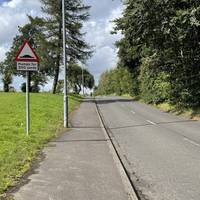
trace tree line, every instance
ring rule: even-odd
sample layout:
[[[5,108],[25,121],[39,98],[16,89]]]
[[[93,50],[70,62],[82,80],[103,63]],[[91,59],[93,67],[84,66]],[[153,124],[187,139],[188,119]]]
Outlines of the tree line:
[[[200,1],[194,0],[124,0],[124,9],[122,17],[115,20],[115,27],[112,33],[121,32],[123,36],[121,40],[117,41],[116,45],[119,49],[118,53],[119,61],[117,67],[116,72],[120,69],[128,70],[132,78],[132,88],[130,94],[134,96],[138,96],[148,103],[157,103],[168,102],[180,106],[191,107],[200,106]],[[99,92],[101,89],[101,81],[105,76],[103,75],[100,81]],[[113,76],[113,69],[108,75]],[[110,84],[105,87],[112,87]]]
[[[48,79],[53,79],[52,91],[54,94],[62,89],[63,81],[58,79],[62,69],[62,0],[40,0],[42,4],[42,9],[44,17],[35,17],[28,16],[29,22],[23,26],[19,28],[18,34],[14,37],[12,45],[10,49],[6,54],[6,57],[4,61],[0,63],[0,73],[2,76],[3,87],[5,92],[9,92],[12,81],[14,76],[25,76],[24,72],[17,71],[16,68],[15,56],[23,42],[28,39],[30,43],[34,48],[40,59],[39,72],[31,72],[29,76],[30,86],[30,91],[34,92],[38,92],[41,86],[47,83]],[[65,0],[66,30],[67,37],[66,48],[68,67],[69,83],[70,87],[74,92],[79,93],[81,90],[82,70],[79,63],[84,63],[92,54],[92,48],[84,39],[85,33],[82,32],[83,23],[88,20],[90,7],[83,4],[81,0]],[[86,69],[84,69],[84,87],[92,89],[94,85],[94,76]],[[24,83],[21,87],[22,91],[26,88]]]

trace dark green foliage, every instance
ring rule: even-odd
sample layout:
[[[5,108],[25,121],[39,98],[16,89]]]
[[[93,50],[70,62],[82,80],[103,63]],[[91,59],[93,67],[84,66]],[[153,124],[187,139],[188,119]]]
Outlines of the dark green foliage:
[[[159,103],[164,101],[168,101],[174,104],[185,107],[190,106],[200,106],[200,30],[200,2],[193,0],[164,0],[126,0],[124,3],[125,9],[121,18],[115,20],[116,26],[113,32],[121,31],[124,37],[116,44],[119,49],[118,53],[119,59],[119,65],[128,68],[133,75],[136,88],[134,89],[147,103]]]
[[[101,75],[98,88],[95,88],[95,95],[111,95],[109,94],[123,95],[125,94],[132,95],[133,91],[133,87],[132,76],[128,70],[123,68],[118,68],[108,71],[105,72]]]
[[[36,84],[32,84],[31,86],[30,84],[29,91],[30,92],[35,93],[39,93],[40,91],[40,87]],[[25,93],[26,91],[26,83],[22,83],[21,87],[21,91]]]
[[[24,83],[26,82],[22,83],[21,87],[21,91],[25,93],[26,91],[26,83]]]
[[[67,35],[66,39],[67,47],[67,52],[68,60],[74,60],[83,62],[89,57],[90,57],[92,52],[90,46],[85,42],[83,36],[85,35],[81,31],[84,22],[90,17],[88,12],[90,7],[83,4],[81,0],[65,0],[66,29]],[[60,67],[62,64],[62,0],[41,0],[43,6],[42,8],[44,13],[48,14],[48,16],[45,20],[45,28],[48,40],[52,49],[52,54],[54,57],[55,63],[53,69],[53,75],[54,81],[52,90],[55,94],[58,81],[59,74],[61,70]]]
[[[84,87],[87,88],[91,89],[93,88],[95,83],[93,75],[86,69],[82,69],[77,63],[71,62],[70,61],[69,68],[69,83],[70,87],[73,91],[75,93],[79,94],[81,91],[83,84],[83,78],[84,80]]]
[[[23,43],[24,41],[28,39],[30,40],[30,44],[34,47],[37,53],[40,58],[39,72],[30,72],[29,78],[30,82],[33,81],[34,83],[35,88],[39,88],[39,85],[41,85],[45,84],[47,80],[47,76],[50,76],[52,73],[51,64],[54,63],[52,56],[48,56],[49,46],[44,34],[42,33],[44,22],[41,18],[35,17],[37,18],[31,18],[33,17],[29,16],[29,23],[28,23],[22,27],[19,27],[19,34],[13,39],[13,43],[9,51],[6,55],[6,58],[2,64],[1,66],[0,64],[1,71],[0,71],[3,76],[3,77],[7,77],[8,74],[11,79],[9,85],[12,81],[12,77],[13,75],[25,77],[25,73],[20,71],[17,71],[16,66],[15,57],[20,47]]]
[[[154,55],[155,56],[144,58],[141,67],[140,77],[139,75],[140,85],[140,89],[141,93],[140,95],[143,100],[148,103],[154,103],[156,104],[164,102],[169,101],[170,96],[171,86],[169,80],[169,76],[166,72],[162,71],[158,71],[157,68],[159,65],[159,59]]]
[[[64,85],[64,80],[59,80],[57,85],[56,92],[57,93],[63,93]]]

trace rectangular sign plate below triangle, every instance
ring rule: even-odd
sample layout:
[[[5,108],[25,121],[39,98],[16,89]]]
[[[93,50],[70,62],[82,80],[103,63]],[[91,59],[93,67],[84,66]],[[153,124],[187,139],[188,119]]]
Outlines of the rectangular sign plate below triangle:
[[[22,71],[38,71],[38,63],[36,62],[17,62],[17,70]]]

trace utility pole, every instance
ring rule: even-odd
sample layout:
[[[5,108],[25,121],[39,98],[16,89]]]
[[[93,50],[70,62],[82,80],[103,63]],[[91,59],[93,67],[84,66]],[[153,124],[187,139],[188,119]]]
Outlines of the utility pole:
[[[65,16],[65,0],[62,0],[62,11],[63,27],[63,57],[64,73],[64,127],[67,128],[68,128],[68,83],[67,85],[68,79],[68,73],[67,64],[66,47],[66,34],[65,19],[66,21]]]

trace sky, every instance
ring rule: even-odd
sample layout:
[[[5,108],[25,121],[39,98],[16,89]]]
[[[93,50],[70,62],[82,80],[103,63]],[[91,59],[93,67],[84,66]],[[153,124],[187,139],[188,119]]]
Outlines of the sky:
[[[85,37],[86,41],[91,45],[94,46],[94,53],[91,59],[88,60],[86,65],[85,65],[94,76],[97,84],[102,71],[103,72],[108,69],[115,67],[117,62],[117,50],[114,44],[121,36],[120,34],[116,35],[111,35],[110,32],[113,26],[112,20],[116,18],[121,16],[122,10],[122,4],[120,0],[83,0],[84,4],[91,6],[90,14],[90,18],[84,25],[83,31],[87,33]],[[5,58],[5,54],[9,49],[12,43],[13,37],[17,34],[18,30],[18,26],[22,26],[28,22],[27,14],[34,16],[42,16],[40,0],[0,0],[0,62]],[[14,78],[13,86],[18,90],[19,90],[21,83],[25,81],[21,78],[17,77],[18,78]],[[43,90],[50,90],[52,86],[52,82],[50,79],[48,83]],[[0,89],[2,89],[2,83],[0,79]]]

